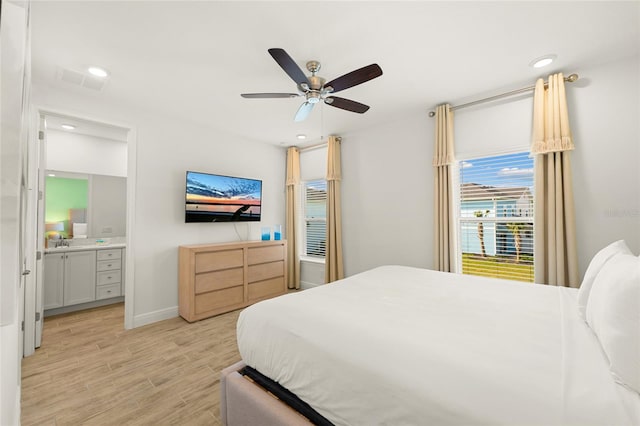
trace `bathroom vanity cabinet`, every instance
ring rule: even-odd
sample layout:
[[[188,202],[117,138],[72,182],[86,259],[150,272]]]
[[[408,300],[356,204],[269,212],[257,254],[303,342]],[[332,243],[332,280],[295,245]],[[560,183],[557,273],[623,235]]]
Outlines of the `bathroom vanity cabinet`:
[[[99,249],[60,249],[46,253],[44,259],[44,309],[47,310],[83,304],[99,300],[121,296],[123,279],[122,268],[123,248],[104,248]]]

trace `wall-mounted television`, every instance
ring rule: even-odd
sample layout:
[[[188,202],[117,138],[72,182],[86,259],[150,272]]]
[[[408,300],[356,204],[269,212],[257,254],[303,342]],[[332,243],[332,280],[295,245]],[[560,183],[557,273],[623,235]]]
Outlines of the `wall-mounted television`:
[[[262,180],[186,171],[185,222],[233,222],[260,221],[261,215]]]

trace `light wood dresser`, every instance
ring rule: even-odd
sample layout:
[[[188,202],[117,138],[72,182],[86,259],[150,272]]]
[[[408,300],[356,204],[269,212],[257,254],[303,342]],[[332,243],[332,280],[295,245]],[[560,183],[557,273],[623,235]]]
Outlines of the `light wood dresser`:
[[[192,322],[247,306],[258,301],[284,294],[287,288],[286,279],[287,270],[286,249],[286,240],[277,241],[253,241],[232,243],[185,245],[179,247],[179,314],[188,321]]]

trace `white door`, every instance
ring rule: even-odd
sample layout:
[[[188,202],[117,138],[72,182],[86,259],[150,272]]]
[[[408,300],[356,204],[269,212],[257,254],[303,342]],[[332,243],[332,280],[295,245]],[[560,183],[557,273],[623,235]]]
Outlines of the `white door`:
[[[82,251],[65,253],[64,282],[64,290],[63,297],[65,306],[93,301],[95,300],[96,282],[96,250],[90,250],[88,251]]]
[[[25,171],[24,178],[27,188],[25,195],[26,204],[23,228],[24,232],[23,239],[25,246],[25,264],[24,269],[31,272],[25,276],[24,324],[24,356],[30,355],[41,345],[43,321],[43,264],[44,242],[44,195],[45,148],[45,121],[42,115],[35,113],[31,122],[28,143],[28,147],[24,154],[25,162]]]
[[[38,252],[38,242],[37,238],[38,232],[37,218],[38,200],[38,179],[37,181],[39,152],[38,131],[38,119],[30,120],[28,135],[22,147],[21,210],[21,218],[20,233],[24,294],[23,313],[24,325],[23,354],[27,356],[33,353],[39,345],[37,325],[42,323],[42,313],[38,310],[37,295],[38,265],[43,263],[40,258],[43,252]]]
[[[23,206],[21,231],[22,233],[21,240],[24,247],[23,262],[24,286],[24,332],[23,351],[25,356],[33,354],[36,348],[40,346],[42,331],[43,314],[42,305],[42,278],[43,234],[44,220],[41,214],[43,201],[40,196],[43,192],[40,183],[40,166],[44,158],[44,118],[38,114],[34,114],[29,126],[29,136],[23,152],[24,165],[23,170]]]
[[[25,350],[25,343],[28,339],[33,342],[30,335],[25,332],[25,319],[29,316],[34,314],[28,310],[25,304],[26,293],[28,288],[33,287],[30,283],[33,283],[31,271],[32,267],[32,263],[30,257],[30,246],[27,239],[28,233],[27,229],[28,219],[28,199],[29,195],[28,180],[28,148],[26,143],[21,143],[21,154],[19,208],[18,241],[18,251],[21,268],[21,282],[19,290],[19,304],[18,302],[19,314],[18,318],[23,318],[20,337],[19,354],[19,358],[23,357]]]
[[[36,243],[35,284],[36,289],[35,294],[35,309],[36,313],[35,334],[35,347],[37,348],[41,346],[44,317],[44,265],[45,217],[45,201],[44,197],[45,189],[46,153],[46,124],[45,117],[39,114],[38,121],[38,134],[36,150],[33,156],[36,158],[36,167],[34,167],[35,186],[35,193],[31,198],[36,208],[35,217],[35,227],[36,232],[35,239]]]

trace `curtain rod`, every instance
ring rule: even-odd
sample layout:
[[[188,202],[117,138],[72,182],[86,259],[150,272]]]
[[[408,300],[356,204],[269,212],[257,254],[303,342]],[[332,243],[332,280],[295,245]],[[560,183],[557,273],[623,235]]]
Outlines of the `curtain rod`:
[[[514,90],[500,94],[485,98],[469,102],[464,104],[453,106],[450,108],[452,111],[482,103],[488,102],[510,96],[535,90],[535,85],[534,85]],[[579,76],[575,73],[563,78],[565,82],[574,82],[578,80]],[[431,110],[428,114],[430,118],[435,116],[435,112]],[[544,82],[545,87],[548,86],[548,82]]]
[[[318,148],[323,147],[327,145],[327,142],[322,142],[318,143],[299,148],[299,152],[303,152],[313,150]]]
[[[299,148],[299,152],[309,151],[312,150],[322,147],[326,146],[328,142],[327,141],[323,141],[318,143]],[[340,141],[342,141],[342,138],[338,136],[336,138]]]

